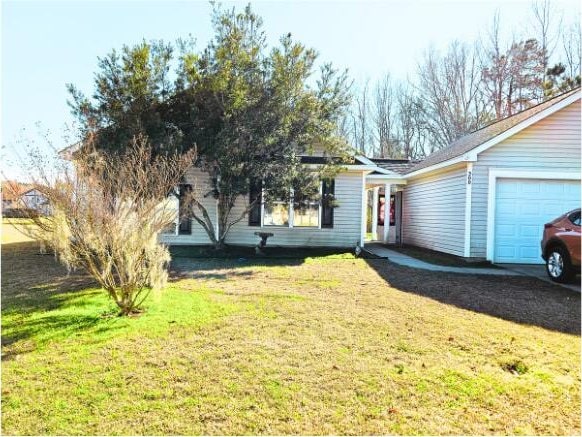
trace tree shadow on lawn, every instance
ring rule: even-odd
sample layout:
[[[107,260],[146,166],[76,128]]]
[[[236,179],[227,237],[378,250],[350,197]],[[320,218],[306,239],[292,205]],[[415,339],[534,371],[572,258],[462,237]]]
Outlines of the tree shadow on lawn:
[[[41,310],[53,310],[69,305],[70,300],[78,298],[79,292],[88,288],[97,286],[96,282],[87,275],[79,271],[68,274],[67,270],[57,262],[52,254],[40,254],[38,250],[38,244],[31,242],[23,242],[2,245],[2,265],[1,274],[2,296],[2,313],[16,311],[22,315]]]
[[[580,336],[581,324],[580,316],[581,306],[581,297],[579,293],[534,278],[515,276],[472,275],[425,271],[396,265],[386,260],[368,259],[367,263],[391,286],[402,291],[416,294],[464,309],[493,316],[518,323],[538,326],[547,329]]]
[[[38,346],[52,340],[58,340],[85,334],[89,330],[97,334],[117,328],[113,318],[104,318],[103,314],[110,310],[110,306],[104,305],[101,312],[101,302],[107,302],[97,285],[89,276],[78,272],[69,274],[55,259],[53,255],[39,254],[38,244],[31,242],[2,244],[2,316],[4,322],[2,328],[2,360],[9,360],[21,354],[35,350]],[[95,312],[95,305],[99,311]]]
[[[46,314],[41,317],[26,321],[22,323],[12,327],[10,334],[2,334],[2,361],[12,360],[19,355],[34,351],[39,346],[55,340],[62,340],[79,336],[85,336],[90,329],[94,334],[99,334],[107,331],[108,335],[120,327],[111,320],[109,322],[102,317],[90,315],[73,315],[69,314],[61,315],[54,315]],[[102,339],[99,338],[83,342],[84,344],[95,343],[99,343]]]

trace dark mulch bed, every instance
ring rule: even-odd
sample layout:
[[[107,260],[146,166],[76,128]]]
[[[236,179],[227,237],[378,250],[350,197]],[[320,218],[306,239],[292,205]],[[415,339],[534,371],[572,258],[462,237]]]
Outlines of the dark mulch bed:
[[[471,267],[476,268],[480,267],[487,268],[499,268],[488,261],[482,260],[474,260],[476,261],[467,260],[461,257],[411,245],[386,245],[386,247],[390,249],[432,264],[456,267]]]
[[[249,259],[303,259],[311,257],[334,256],[343,256],[348,257],[355,252],[353,248],[335,247],[309,248],[297,248],[268,246],[262,249],[263,254],[257,254],[254,246],[239,246],[229,245],[220,250],[216,250],[214,247],[206,245],[174,245],[169,248],[173,258],[234,259],[244,258]],[[363,252],[360,257],[374,257]]]
[[[572,334],[580,335],[581,327],[581,294],[531,277],[515,277],[484,275],[469,275],[427,271],[399,266],[386,261],[369,259],[367,263],[392,286],[404,291],[431,298],[443,303],[516,322]]]

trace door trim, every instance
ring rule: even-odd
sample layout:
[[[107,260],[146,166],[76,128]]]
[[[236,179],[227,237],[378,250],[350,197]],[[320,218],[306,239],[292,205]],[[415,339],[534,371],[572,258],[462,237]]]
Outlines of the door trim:
[[[518,179],[564,180],[580,181],[581,177],[581,173],[569,172],[523,170],[495,168],[489,168],[488,194],[487,209],[487,230],[486,259],[494,263],[494,252],[495,220],[496,190],[497,179],[503,178]]]

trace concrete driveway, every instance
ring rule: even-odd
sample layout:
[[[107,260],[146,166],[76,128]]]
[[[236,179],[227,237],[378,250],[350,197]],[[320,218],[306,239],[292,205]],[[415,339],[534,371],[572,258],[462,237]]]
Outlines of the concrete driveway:
[[[580,276],[577,276],[575,281],[573,283],[563,284],[556,283],[550,280],[547,275],[545,265],[519,264],[495,264],[497,265],[511,271],[527,276],[534,277],[553,284],[559,285],[577,292],[581,294],[581,287]]]

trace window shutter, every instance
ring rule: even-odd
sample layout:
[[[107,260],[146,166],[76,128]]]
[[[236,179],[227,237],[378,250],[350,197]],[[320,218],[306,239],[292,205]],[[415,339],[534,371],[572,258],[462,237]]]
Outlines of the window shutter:
[[[256,200],[256,202],[249,211],[248,216],[249,219],[248,224],[250,226],[260,226],[261,224],[261,183],[256,181],[252,181],[250,185],[249,196],[249,205]]]
[[[322,219],[321,228],[333,228],[334,213],[334,209],[332,205],[331,205],[334,199],[335,189],[335,180],[323,180],[322,185]]]
[[[185,204],[185,199],[186,195],[192,192],[192,185],[188,184],[181,184],[179,187],[179,226],[178,233],[181,235],[187,235],[192,233],[191,222],[191,218],[184,214]]]

